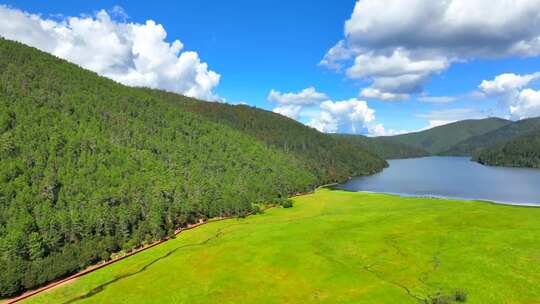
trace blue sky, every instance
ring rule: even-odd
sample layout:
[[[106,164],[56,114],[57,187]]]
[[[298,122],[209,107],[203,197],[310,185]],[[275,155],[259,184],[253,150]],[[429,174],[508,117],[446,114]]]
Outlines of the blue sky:
[[[5,9],[18,10],[60,22],[68,16],[95,18],[99,10],[105,10],[115,22],[143,24],[150,19],[162,25],[167,34],[166,43],[180,40],[183,45],[182,51],[194,51],[210,70],[222,76],[203,95],[192,93],[194,97],[216,96],[232,103],[243,102],[269,110],[282,106],[296,106],[295,101],[282,97],[287,93],[297,93],[310,87],[325,96],[314,101],[304,101],[294,118],[328,132],[352,132],[376,135],[418,130],[428,126],[466,118],[477,118],[494,115],[516,119],[539,115],[536,93],[536,76],[519,83],[521,77],[540,71],[539,46],[534,44],[540,33],[527,30],[539,21],[522,17],[539,1],[522,1],[502,24],[460,23],[459,19],[449,26],[456,31],[444,30],[440,37],[417,35],[418,29],[428,25],[449,27],[438,22],[448,16],[456,17],[452,6],[433,14],[433,21],[422,11],[429,11],[429,1],[409,0],[396,4],[390,1],[381,9],[374,0],[348,1],[240,1],[7,1]],[[501,5],[479,0],[468,6],[456,0],[454,4],[464,6],[463,15],[482,14],[482,4],[491,6],[478,19],[484,19],[509,10]],[[346,58],[329,58],[343,66],[340,70],[319,63],[338,41],[344,41]],[[496,86],[496,77],[505,73],[516,74],[509,81],[519,82],[503,90],[480,90],[479,85],[485,80]],[[14,30],[1,35],[30,44],[34,41]],[[491,25],[493,30],[512,28],[507,37],[516,37],[516,41],[489,34]],[[366,88],[400,97],[384,98],[367,93]],[[162,88],[186,93],[190,88],[168,84]],[[451,97],[444,103],[425,102],[429,97]],[[281,93],[272,102],[267,99],[272,89]],[[478,36],[463,32],[463,27],[474,32],[477,25]],[[121,8],[128,17],[122,15],[114,12],[113,7]],[[49,51],[48,46],[37,43],[37,47]],[[412,7],[419,8],[413,13],[404,13]],[[357,113],[356,118],[344,117],[352,112]],[[526,51],[515,49],[525,43]],[[379,124],[385,131],[374,132]],[[380,59],[382,67],[372,63]],[[409,76],[415,80],[402,83]],[[404,19],[407,23],[394,27]],[[379,83],[392,83],[390,87]],[[323,106],[324,100],[332,100]],[[325,110],[328,116],[320,115]]]

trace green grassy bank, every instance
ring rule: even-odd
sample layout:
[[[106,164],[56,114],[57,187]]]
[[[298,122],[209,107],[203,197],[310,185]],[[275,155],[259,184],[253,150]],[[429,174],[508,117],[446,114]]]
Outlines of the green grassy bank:
[[[451,303],[450,298],[466,295],[466,303],[540,303],[540,209],[498,205],[480,202],[409,198],[377,194],[355,193],[322,189],[314,194],[295,198],[293,209],[275,208],[249,218],[212,223],[181,234],[178,238],[30,299],[24,303],[350,303],[418,303],[436,298]]]

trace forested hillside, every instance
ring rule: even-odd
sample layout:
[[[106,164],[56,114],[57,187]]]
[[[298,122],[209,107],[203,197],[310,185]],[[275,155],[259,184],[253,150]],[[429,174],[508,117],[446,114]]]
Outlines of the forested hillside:
[[[421,148],[408,145],[400,142],[394,141],[386,137],[368,137],[360,135],[336,134],[335,137],[344,139],[351,144],[366,150],[385,159],[391,159],[410,158],[428,156],[429,154],[427,151]]]
[[[269,145],[294,155],[304,163],[307,168],[316,175],[317,179],[325,183],[343,179],[351,176],[371,174],[379,170],[387,164],[379,158],[361,148],[352,145],[345,140],[321,133],[287,117],[271,112],[244,105],[234,105],[212,102],[205,102],[175,94],[154,90],[147,90],[156,97],[181,105],[188,111],[202,115],[212,121],[227,125],[250,135]]]
[[[497,166],[523,167],[536,168],[540,168],[540,131],[534,131],[529,134],[523,135],[496,146],[480,150],[473,155],[473,159],[482,164]]]
[[[510,121],[499,118],[486,118],[488,119],[470,120],[465,120],[437,127],[427,130],[419,132],[400,135],[387,137],[387,139],[427,150],[431,154],[439,154],[449,150],[455,145],[474,136],[481,135],[500,128],[511,123]]]
[[[515,138],[519,136],[527,134],[535,130],[540,130],[540,118],[530,118],[511,123],[500,128],[482,135],[472,137],[456,145],[449,150],[443,153],[446,155],[471,155],[484,148],[493,147]]]
[[[210,104],[192,100],[192,105],[181,104],[179,96],[126,87],[37,50],[12,41],[0,40],[0,296],[9,296],[75,271],[97,261],[108,258],[111,252],[130,249],[173,233],[175,228],[202,218],[244,214],[254,209],[254,203],[278,202],[289,194],[308,190],[317,185],[352,175],[373,173],[384,168],[386,162],[366,152],[289,121],[287,126],[271,126],[275,123],[284,124],[282,117],[260,121],[248,116],[263,113],[253,109]],[[314,152],[307,149],[317,145],[324,147]],[[185,111],[188,107],[212,109]],[[310,138],[293,138],[305,134]],[[220,119],[218,114],[233,118]],[[252,126],[247,123],[252,120],[257,120]]]

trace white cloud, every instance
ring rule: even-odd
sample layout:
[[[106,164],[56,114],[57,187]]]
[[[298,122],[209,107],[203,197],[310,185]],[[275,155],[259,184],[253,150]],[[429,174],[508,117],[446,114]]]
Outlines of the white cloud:
[[[315,104],[328,99],[327,95],[323,93],[317,92],[314,87],[309,87],[297,93],[291,93],[293,92],[286,93],[282,93],[278,91],[272,89],[267,97],[268,101],[277,103],[281,105],[302,105],[302,106]]]
[[[360,95],[361,97],[373,99],[377,99],[385,101],[392,101],[405,100],[409,98],[409,94],[401,94],[385,92],[375,88],[366,88],[361,90]]]
[[[306,124],[309,126],[316,129],[321,132],[326,133],[336,133],[338,130],[338,118],[334,116],[330,113],[324,111],[320,112],[319,112],[318,116],[314,118],[309,122]]]
[[[183,45],[178,39],[170,43],[165,40],[167,35],[163,26],[150,20],[143,24],[124,22],[129,17],[120,7],[113,8],[112,13],[124,19],[124,21],[114,21],[106,11],[101,10],[94,16],[70,17],[57,21],[0,5],[0,35],[38,48],[127,85],[158,88],[183,94],[188,96],[210,100],[219,99],[212,90],[219,84],[220,75],[208,69],[207,64],[201,61],[196,52],[182,51]]]
[[[344,101],[325,101],[320,106],[321,111],[318,116],[312,119],[308,124],[310,126],[317,129],[322,132],[333,133],[339,132],[342,133],[360,133],[368,127],[375,119],[375,111],[367,106],[367,102],[354,98]]]
[[[277,103],[277,107],[273,109],[273,112],[295,119],[299,119],[301,113],[304,108],[307,107],[316,105],[325,100],[329,99],[327,95],[316,91],[315,87],[308,87],[299,92],[295,93],[290,92],[288,93],[282,93],[273,89],[270,92],[267,98],[268,102]]]
[[[407,131],[403,130],[397,130],[391,129],[387,130],[382,124],[374,124],[376,125],[372,125],[368,126],[368,131],[367,135],[370,136],[390,136],[408,133]]]
[[[479,86],[480,92],[486,96],[494,97],[498,98],[501,106],[505,109],[512,119],[521,119],[531,117],[540,116],[540,92],[527,87],[534,81],[540,78],[540,72],[530,74],[520,75],[512,73],[507,73],[496,76],[493,80],[483,80]]]
[[[540,27],[536,26],[540,21],[540,0],[518,0],[514,1],[502,0],[450,0],[440,1],[418,0],[358,0],[350,19],[345,22],[345,40],[341,41],[325,55],[320,64],[330,67],[348,65],[347,76],[351,78],[359,78],[372,82],[370,89],[377,89],[383,97],[384,93],[397,94],[412,94],[422,92],[424,83],[435,74],[446,70],[452,63],[477,58],[501,58],[515,56],[540,56]],[[356,58],[351,63],[350,58]]]
[[[365,134],[369,136],[386,136],[407,133],[403,130],[386,129],[382,124],[375,122],[375,111],[369,107],[366,101],[359,100],[355,98],[343,101],[325,101],[320,106],[320,112],[306,124],[322,132],[331,133]]]
[[[521,119],[532,117],[540,116],[540,91],[536,91],[531,89],[525,89],[519,93],[519,95],[515,102],[512,103],[509,108],[511,116],[514,118]]]
[[[479,87],[480,90],[487,95],[495,96],[500,95],[511,93],[526,86],[532,81],[540,78],[540,72],[524,75],[519,75],[512,73],[507,73],[496,76],[493,80],[483,80]]]
[[[359,54],[354,61],[354,65],[347,70],[347,75],[351,78],[382,77],[393,77],[405,75],[423,75],[447,69],[448,63],[447,59],[443,57],[439,58],[431,58],[427,57],[421,58],[412,58],[410,52],[401,48],[397,48],[389,55],[378,54],[374,52]]]
[[[354,98],[342,101],[333,101],[324,93],[319,92],[313,87],[309,87],[297,93],[282,93],[275,90],[271,90],[267,98],[269,102],[279,104],[272,111],[296,120],[307,121],[307,125],[325,133],[346,133],[376,135],[393,135],[401,132],[393,130],[386,130],[382,124],[375,124],[375,110],[371,109],[365,101]]]
[[[112,9],[109,10],[109,14],[114,17],[116,17],[121,19],[124,21],[128,19],[129,19],[129,15],[127,13],[124,9],[124,8],[118,5],[114,5]]]
[[[350,59],[355,53],[345,46],[345,41],[341,40],[336,45],[331,48],[319,63],[319,66],[323,66],[332,69],[336,70],[340,70],[342,66],[339,61]]]
[[[299,119],[301,111],[302,111],[302,106],[298,105],[282,105],[284,106],[280,106],[273,109],[273,112],[286,116],[293,119]]]
[[[347,74],[350,78],[357,79],[365,79],[373,81],[371,87],[362,90],[360,96],[368,98],[377,98],[390,101],[408,99],[411,93],[419,93],[426,78],[447,68],[449,64],[448,60],[443,57],[436,58],[434,57],[412,58],[410,52],[401,48],[397,48],[390,54],[378,54],[375,52],[368,52],[357,55],[352,66],[347,70]]]

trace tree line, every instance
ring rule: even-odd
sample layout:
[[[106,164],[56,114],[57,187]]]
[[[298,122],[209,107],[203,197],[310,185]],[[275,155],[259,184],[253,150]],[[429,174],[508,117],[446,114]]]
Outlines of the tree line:
[[[496,166],[518,167],[539,168],[540,170],[540,131],[534,131],[503,143],[480,150],[473,154],[473,159],[482,164]]]

